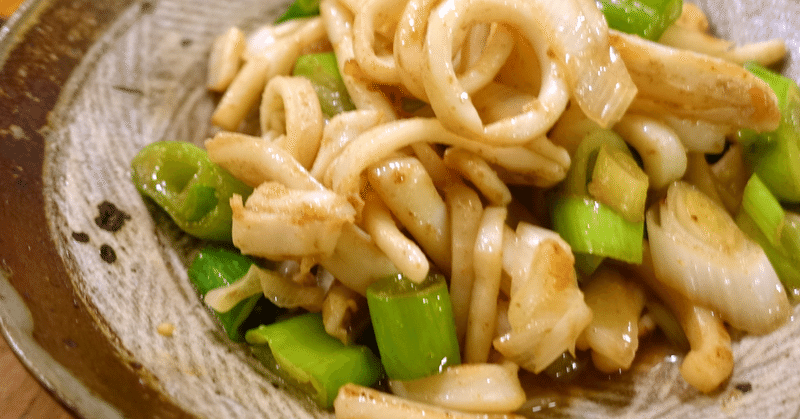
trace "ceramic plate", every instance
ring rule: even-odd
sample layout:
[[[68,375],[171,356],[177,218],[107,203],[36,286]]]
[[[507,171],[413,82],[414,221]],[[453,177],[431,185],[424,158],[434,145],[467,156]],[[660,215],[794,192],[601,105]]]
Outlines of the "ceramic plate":
[[[229,342],[196,296],[186,277],[186,264],[198,243],[186,237],[138,194],[129,180],[129,162],[139,149],[152,141],[177,139],[201,144],[211,132],[208,122],[215,100],[203,87],[207,56],[212,38],[233,24],[247,31],[273,19],[283,5],[280,1],[248,0],[162,0],[140,1],[108,0],[27,1],[0,32],[0,311],[3,333],[16,352],[40,380],[79,415],[89,418],[194,416],[212,418],[295,417],[327,417],[251,359],[244,348]],[[693,418],[749,417],[798,417],[800,406],[800,322],[793,321],[770,336],[737,338],[734,347],[736,362],[733,376],[718,393],[703,397],[684,384],[678,373],[678,357],[665,357],[653,367],[612,383],[576,385],[558,398],[554,408],[544,410],[540,417],[670,417]],[[701,1],[718,34],[740,42],[785,37],[790,51],[783,71],[797,79],[800,74],[800,30],[800,3],[793,0],[753,1]],[[165,322],[176,326],[171,338],[159,334],[156,327]]]

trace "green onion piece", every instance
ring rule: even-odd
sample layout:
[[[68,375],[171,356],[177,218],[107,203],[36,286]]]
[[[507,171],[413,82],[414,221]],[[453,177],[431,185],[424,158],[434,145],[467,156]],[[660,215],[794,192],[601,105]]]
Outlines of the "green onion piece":
[[[230,197],[235,193],[247,198],[253,189],[239,181],[221,167],[210,161],[204,150],[190,143],[175,141],[163,141],[149,144],[138,153],[131,162],[132,180],[137,189],[165,210],[179,227],[190,235],[203,239],[231,242],[232,213],[229,203]]]
[[[346,345],[325,332],[321,314],[317,313],[307,313],[267,325],[261,325],[246,332],[246,341],[253,346],[253,350],[257,358],[288,381],[306,393],[322,408],[331,408],[341,385],[352,383],[364,386],[373,386],[383,373],[379,359],[368,347],[361,345]]]
[[[785,228],[781,235],[781,246],[772,245],[756,223],[746,212],[742,211],[736,216],[736,223],[739,228],[753,240],[761,246],[783,285],[791,296],[796,299],[800,296],[800,254],[796,251],[791,254],[789,248],[797,248],[800,235],[800,228],[794,231]],[[783,246],[785,240],[788,246]]]
[[[637,35],[655,41],[659,39],[667,27],[676,21],[682,12],[682,0],[599,0],[597,3],[607,20],[609,27],[624,32]]]
[[[612,131],[599,129],[591,132],[584,137],[579,144],[573,157],[571,165],[564,183],[564,192],[572,195],[589,196],[588,185],[591,178],[599,151],[604,146],[611,150],[630,153],[626,143],[620,136]]]
[[[745,157],[763,182],[778,199],[783,202],[800,202],[800,90],[794,81],[755,63],[746,63],[745,67],[755,75],[763,80],[770,86],[777,96],[781,113],[781,120],[779,126],[775,131],[757,134],[751,131],[743,131],[739,133],[738,138],[745,146]]]
[[[290,4],[285,12],[274,22],[277,24],[293,19],[316,16],[320,14],[320,8],[319,10],[320,0],[296,0]]]
[[[202,299],[211,290],[232,284],[246,274],[249,268],[254,262],[249,258],[235,251],[220,247],[210,246],[201,250],[195,258],[189,268],[188,277]],[[214,312],[231,341],[244,341],[244,333],[253,321],[260,323],[273,320],[280,310],[262,296],[251,296],[240,302],[229,311],[224,313]]]
[[[412,380],[432,375],[441,372],[446,366],[461,364],[460,355],[451,303],[444,277],[440,275],[431,275],[418,285],[399,274],[382,278],[368,287],[367,296],[369,310],[382,362],[389,378],[397,380]]]
[[[621,214],[627,221],[638,222],[643,220],[648,187],[648,178],[642,169],[638,166],[628,150],[610,149],[604,144],[599,150],[594,167],[591,181],[587,187],[588,193],[598,201],[607,205]]]
[[[563,239],[569,243],[574,252],[606,257],[630,263],[641,264],[642,256],[642,245],[644,230],[644,222],[631,222],[627,220],[620,214],[604,204],[586,197],[561,195],[554,199],[552,210],[553,229],[560,234]]]
[[[583,274],[590,275],[595,272],[605,259],[606,258],[602,256],[598,256],[586,253],[574,252],[575,262],[575,268]],[[581,277],[579,277],[579,282],[581,282]]]
[[[649,314],[670,343],[674,345],[679,349],[687,352],[690,348],[689,342],[678,320],[670,309],[660,302],[653,300],[646,301],[646,307]]]
[[[740,211],[744,211],[753,221],[766,238],[770,244],[774,246],[778,244],[784,223],[785,212],[778,201],[760,179],[757,174],[754,173],[745,185],[741,207]]]
[[[322,111],[329,118],[339,113],[355,109],[338,68],[337,60],[333,52],[326,52],[322,53],[308,54],[299,57],[295,64],[293,75],[306,77],[311,81],[314,89],[318,96]]]
[[[745,186],[741,208],[736,217],[736,223],[747,235],[761,246],[786,289],[796,300],[800,294],[800,217],[783,209],[777,199],[760,179],[757,174],[753,174]]]

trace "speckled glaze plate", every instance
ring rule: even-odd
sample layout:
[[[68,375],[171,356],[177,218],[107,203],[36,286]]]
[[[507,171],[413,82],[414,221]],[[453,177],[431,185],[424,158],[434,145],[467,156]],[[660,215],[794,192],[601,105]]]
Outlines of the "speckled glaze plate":
[[[247,0],[68,0],[27,1],[0,31],[0,323],[4,336],[29,369],[70,408],[85,418],[164,417],[250,418],[257,417],[330,417],[330,413],[320,412],[251,359],[244,348],[229,342],[196,296],[186,277],[185,266],[198,243],[183,235],[138,195],[129,179],[129,161],[141,147],[156,140],[177,139],[201,144],[211,131],[208,122],[215,99],[203,89],[206,57],[213,37],[232,24],[247,30],[272,19],[283,7],[283,1]],[[578,385],[559,398],[555,408],[543,410],[542,417],[654,417],[707,418],[800,416],[800,322],[794,320],[770,336],[737,338],[734,348],[736,363],[733,376],[717,394],[701,396],[683,383],[677,370],[679,359],[672,357],[613,383]],[[747,1],[701,1],[719,35],[741,42],[785,37],[790,51],[783,72],[800,78],[800,2],[793,0]],[[176,326],[171,338],[157,333],[158,325],[165,322]],[[748,392],[735,389],[748,383]]]

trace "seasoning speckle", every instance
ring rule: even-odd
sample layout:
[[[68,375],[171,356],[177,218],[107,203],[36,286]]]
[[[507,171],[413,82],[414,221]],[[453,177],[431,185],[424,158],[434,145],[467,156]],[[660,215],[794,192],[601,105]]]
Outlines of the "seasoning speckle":
[[[103,244],[100,249],[100,255],[102,260],[110,264],[115,262],[117,258],[116,253],[111,246],[107,244]]]
[[[736,389],[743,393],[747,393],[751,391],[752,389],[752,384],[749,382],[742,382],[744,383],[739,383],[735,385]]]
[[[166,337],[170,337],[174,334],[175,327],[173,324],[166,322],[162,322],[164,323],[159,324],[157,328],[157,332],[161,335]]]
[[[108,201],[103,201],[98,207],[99,215],[95,219],[95,223],[102,229],[112,232],[116,232],[124,225],[125,221],[131,218],[130,215],[121,210],[115,205]]]
[[[89,235],[85,233],[81,232],[73,232],[71,236],[76,241],[82,243],[88,243],[90,240]]]

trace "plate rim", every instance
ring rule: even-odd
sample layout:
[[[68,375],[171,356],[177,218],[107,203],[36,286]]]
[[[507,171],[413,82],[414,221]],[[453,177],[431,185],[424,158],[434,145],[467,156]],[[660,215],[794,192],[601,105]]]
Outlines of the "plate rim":
[[[68,238],[53,237],[46,219],[45,185],[42,178],[47,144],[48,114],[56,107],[67,81],[99,36],[111,27],[116,18],[130,7],[139,7],[142,14],[153,8],[153,1],[115,0],[25,0],[0,29],[0,170],[0,202],[6,203],[0,213],[0,240],[0,332],[15,355],[32,375],[71,412],[85,418],[142,417],[193,417],[161,393],[141,365],[127,359],[92,315],[93,309],[76,296],[67,263],[59,255],[55,241]],[[87,22],[80,32],[66,33],[70,22]],[[54,332],[45,326],[62,328]]]

